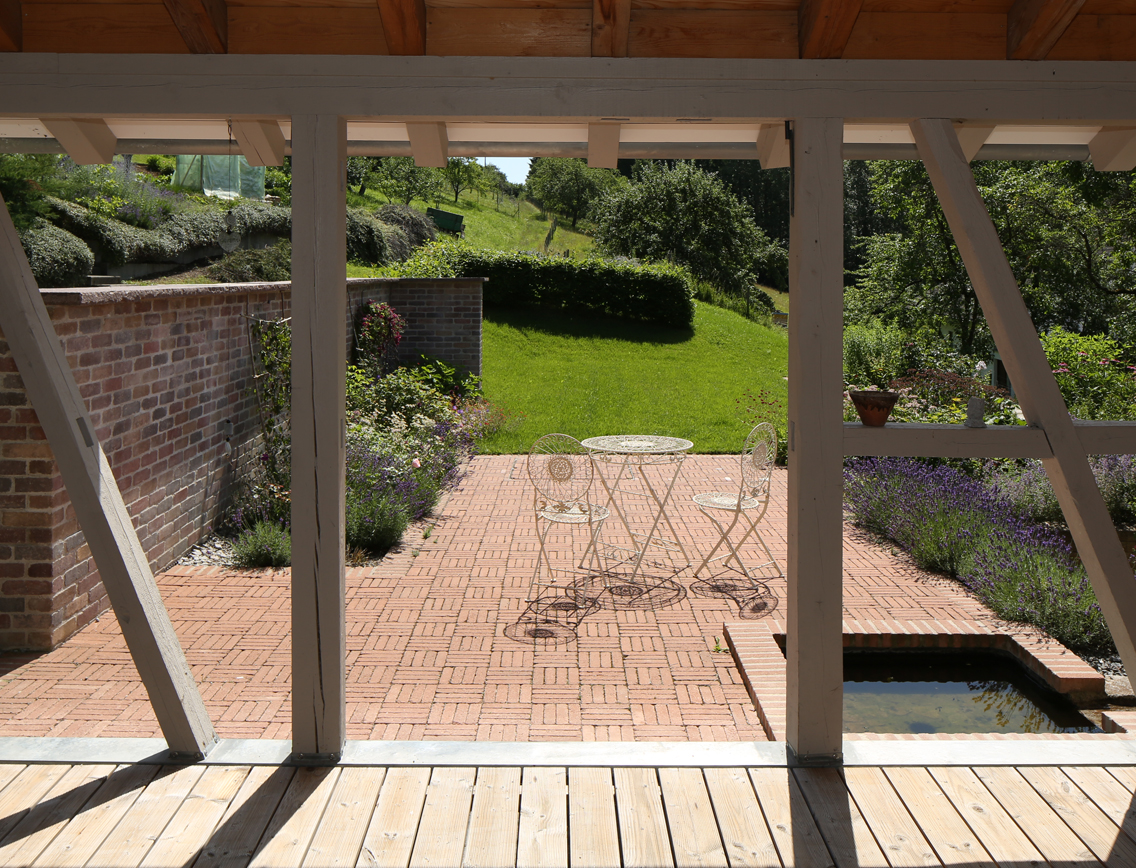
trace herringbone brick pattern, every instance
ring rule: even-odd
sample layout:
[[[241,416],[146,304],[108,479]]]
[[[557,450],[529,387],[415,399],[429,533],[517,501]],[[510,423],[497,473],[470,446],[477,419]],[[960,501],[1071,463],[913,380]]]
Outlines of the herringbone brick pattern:
[[[731,600],[688,595],[676,604],[658,609],[597,610],[582,621],[578,640],[546,650],[504,637],[502,629],[523,611],[537,550],[524,457],[498,456],[475,458],[465,481],[448,499],[427,536],[424,527],[411,528],[403,546],[374,567],[347,570],[348,738],[356,739],[541,740],[764,740],[765,732],[723,640],[723,623],[737,621],[740,613]],[[229,738],[290,737],[289,572],[240,572],[214,567],[174,567],[159,576],[161,590],[220,736]],[[59,648],[0,676],[0,736],[156,736],[160,733],[112,613],[106,613]],[[924,574],[845,527],[845,617],[861,621],[916,620],[987,621],[993,617],[952,583]],[[691,552],[706,552],[715,539],[710,524],[691,504],[692,493],[737,485],[736,457],[695,455],[687,460],[669,511]],[[772,502],[762,528],[775,557],[785,563],[786,476],[775,471]],[[775,617],[784,616],[784,580],[771,581]],[[686,569],[677,578],[688,588],[692,570]]]

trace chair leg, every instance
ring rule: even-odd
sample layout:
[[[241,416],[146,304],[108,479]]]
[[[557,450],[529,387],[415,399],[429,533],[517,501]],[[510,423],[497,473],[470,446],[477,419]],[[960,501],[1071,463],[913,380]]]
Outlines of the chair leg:
[[[705,516],[711,520],[719,532],[719,539],[694,572],[695,577],[715,558],[714,556],[720,547],[725,543],[729,548],[728,535],[736,525],[739,518],[739,511],[735,511],[733,520],[730,524],[728,528],[724,528],[722,524],[711,512],[699,505],[699,509]]]

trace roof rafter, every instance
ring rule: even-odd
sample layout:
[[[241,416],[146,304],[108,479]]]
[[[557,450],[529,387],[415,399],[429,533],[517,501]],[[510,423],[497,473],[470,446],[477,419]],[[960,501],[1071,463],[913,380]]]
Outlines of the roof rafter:
[[[117,138],[105,121],[99,118],[56,118],[40,120],[71,158],[79,165],[107,164],[112,162],[117,144]]]
[[[620,139],[621,123],[589,123],[588,128],[588,152],[587,163],[589,167],[613,169],[617,168]]]
[[[1086,0],[1015,0],[1007,18],[1007,59],[1026,60],[1043,60],[1066,30]]]
[[[228,12],[226,0],[164,0],[165,5],[176,27],[189,50],[196,54],[227,54],[228,36]]]
[[[408,122],[406,127],[412,154],[416,165],[420,167],[446,167],[449,155],[449,146],[447,128],[445,122]]]
[[[242,120],[234,119],[232,123],[233,133],[241,148],[243,156],[251,166],[279,166],[283,164],[286,143],[278,122],[271,120]]]
[[[391,55],[424,55],[426,51],[427,29],[427,17],[425,0],[377,0],[378,7],[388,50]]]
[[[803,0],[798,10],[798,30],[799,58],[841,58],[861,10],[862,0]]]
[[[1094,167],[1097,171],[1129,171],[1136,168],[1136,129],[1105,127],[1088,143]]]
[[[592,13],[592,48],[591,53],[593,57],[626,57],[628,53],[631,5],[629,0],[593,0]]]
[[[0,51],[22,51],[22,13],[20,0],[0,0]]]

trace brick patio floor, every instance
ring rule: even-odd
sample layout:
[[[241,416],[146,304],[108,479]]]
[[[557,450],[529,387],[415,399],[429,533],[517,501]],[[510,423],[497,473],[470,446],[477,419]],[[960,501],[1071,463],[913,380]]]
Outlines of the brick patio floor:
[[[763,730],[722,637],[724,622],[738,621],[738,608],[729,600],[688,595],[675,605],[652,610],[599,610],[583,620],[578,641],[544,650],[506,638],[502,629],[523,611],[537,550],[524,457],[494,456],[476,458],[465,481],[448,499],[427,538],[422,527],[408,531],[405,544],[374,567],[347,570],[348,737],[354,739],[545,740],[764,740]],[[158,577],[162,593],[219,735],[229,738],[290,738],[290,622],[288,571],[239,572],[217,567],[173,567]],[[59,647],[0,676],[0,736],[159,736],[158,728],[113,614],[107,613]],[[990,613],[951,583],[925,574],[845,525],[845,612],[849,620],[991,621]],[[687,460],[672,502],[680,536],[696,551],[706,551],[715,538],[709,523],[690,503],[693,492],[737,485],[736,456],[692,456]],[[779,468],[774,474],[772,503],[761,528],[775,556],[784,564],[787,474]],[[777,604],[769,613],[784,616],[784,580],[769,583]],[[677,578],[689,587],[691,569]]]

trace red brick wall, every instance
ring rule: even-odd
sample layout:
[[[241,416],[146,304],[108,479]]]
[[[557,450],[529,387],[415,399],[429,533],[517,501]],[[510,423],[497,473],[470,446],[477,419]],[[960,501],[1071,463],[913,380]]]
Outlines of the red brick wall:
[[[164,569],[209,532],[235,476],[225,441],[230,420],[233,455],[252,455],[253,450],[239,448],[255,438],[258,427],[255,404],[248,391],[251,368],[246,317],[289,315],[289,287],[287,283],[233,286],[136,287],[117,289],[43,291],[48,309],[153,569]],[[62,481],[6,343],[0,333],[0,649],[53,648],[110,606]],[[401,348],[404,355],[432,354],[480,372],[480,281],[412,281],[365,280],[349,282],[349,320],[357,304],[369,299],[388,300],[392,294],[404,296],[411,326]],[[433,323],[461,313],[460,328],[445,325],[437,336],[420,324],[424,318]]]

